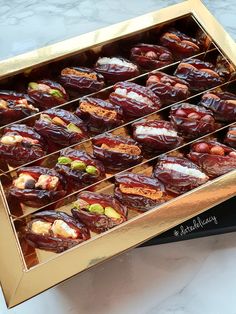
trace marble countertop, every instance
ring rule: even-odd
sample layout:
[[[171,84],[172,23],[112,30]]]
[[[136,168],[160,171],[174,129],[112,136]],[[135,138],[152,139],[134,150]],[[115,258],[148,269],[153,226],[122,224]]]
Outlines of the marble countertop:
[[[1,292],[0,295],[0,314],[7,314],[100,314],[236,314],[236,300],[235,296],[236,286],[236,233],[222,235],[157,246],[135,249],[101,265],[41,294],[11,310],[7,310]],[[179,2],[174,0],[129,0],[99,0],[95,1],[89,0],[48,0],[41,2],[34,0],[0,0],[1,29],[0,38],[1,45],[0,54],[0,59],[6,58],[108,25],[140,15]],[[236,40],[236,7],[233,0],[218,1],[206,0],[205,3],[209,9],[225,27]]]

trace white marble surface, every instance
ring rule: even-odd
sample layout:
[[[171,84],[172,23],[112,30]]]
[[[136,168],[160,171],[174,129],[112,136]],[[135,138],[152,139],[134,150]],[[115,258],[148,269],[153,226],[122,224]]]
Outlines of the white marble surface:
[[[2,296],[0,293],[0,314],[107,314],[236,314],[236,233],[146,248],[139,248],[105,263],[66,282],[54,288],[11,310],[7,310]],[[99,0],[95,1],[89,0],[47,0],[42,2],[34,0],[0,0],[0,40],[1,44],[0,60],[14,55],[92,30],[107,25],[149,12],[179,1],[135,0]],[[220,1],[206,0],[206,4],[212,12],[236,40],[236,7],[233,0]]]

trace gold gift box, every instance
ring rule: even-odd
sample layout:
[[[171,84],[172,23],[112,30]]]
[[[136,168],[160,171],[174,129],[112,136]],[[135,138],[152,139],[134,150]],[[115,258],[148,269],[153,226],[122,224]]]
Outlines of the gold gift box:
[[[130,215],[128,221],[117,227],[99,235],[95,235],[89,240],[60,254],[56,254],[25,247],[18,235],[21,226],[27,219],[28,215],[37,209],[25,208],[23,212],[18,209],[10,208],[6,198],[4,187],[11,172],[2,170],[1,179],[0,241],[0,274],[1,284],[8,307],[12,307],[73,276],[105,260],[132,248],[153,237],[179,224],[236,195],[236,170],[219,177],[191,191],[173,199],[145,213]],[[0,76],[6,80],[29,69],[35,68],[53,62],[67,59],[89,49],[99,51],[103,47],[119,40],[141,35],[165,25],[173,21],[189,21],[208,35],[212,42],[208,50],[198,55],[203,58],[220,52],[235,68],[236,62],[235,43],[199,0],[190,0],[185,2],[114,25],[18,56],[0,62]],[[96,185],[96,190],[109,192],[114,184],[107,179]],[[136,171],[149,174],[152,166],[149,161],[145,161],[140,165],[135,167]],[[71,199],[67,197],[63,210],[69,212],[68,203]],[[114,131],[117,135],[125,131],[123,126]],[[234,84],[233,80],[221,85]],[[226,125],[212,134],[221,132]],[[75,146],[87,146],[86,142]],[[177,62],[164,68],[176,66]],[[145,72],[137,80],[141,79]]]

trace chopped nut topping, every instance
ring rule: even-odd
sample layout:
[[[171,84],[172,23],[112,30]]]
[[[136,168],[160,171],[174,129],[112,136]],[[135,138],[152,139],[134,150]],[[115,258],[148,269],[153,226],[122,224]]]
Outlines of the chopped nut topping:
[[[6,109],[8,106],[8,102],[2,99],[0,99],[0,109]]]
[[[77,69],[68,68],[66,68],[62,70],[61,75],[72,75],[76,76],[89,78],[93,80],[97,80],[97,75],[94,73],[88,73],[76,70]]]
[[[67,125],[62,119],[58,117],[53,117],[55,118],[52,118],[53,123],[55,123],[57,125],[67,126]]]
[[[105,117],[109,119],[116,119],[117,115],[117,112],[113,110],[105,109],[101,107],[91,104],[87,102],[82,102],[80,105],[80,110],[84,111],[85,112],[91,113],[101,117]]]
[[[1,139],[1,143],[7,145],[12,145],[22,142],[24,138],[21,135],[8,134],[4,135]]]
[[[135,145],[127,144],[122,143],[112,147],[109,146],[104,143],[101,146],[102,149],[104,149],[116,152],[125,153],[131,155],[141,155],[141,151],[139,147]]]
[[[36,184],[35,183],[35,188],[37,188],[45,190],[56,190],[57,187],[59,183],[59,178],[55,176],[45,175],[40,175]]]
[[[54,221],[52,226],[51,229],[55,236],[60,236],[66,238],[72,238],[74,239],[78,237],[76,230],[70,227],[67,223],[62,220],[59,219]]]
[[[164,192],[153,189],[145,187],[130,187],[123,184],[120,184],[119,187],[122,193],[129,194],[139,195],[153,200],[159,200],[163,195],[163,193]]]
[[[37,234],[49,234],[52,224],[52,223],[47,222],[39,220],[38,221],[34,221],[32,224],[31,228],[32,232],[36,233]]]

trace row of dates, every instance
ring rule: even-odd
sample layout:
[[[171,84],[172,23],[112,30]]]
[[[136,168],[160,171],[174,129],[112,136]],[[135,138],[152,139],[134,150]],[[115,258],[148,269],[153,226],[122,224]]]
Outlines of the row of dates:
[[[229,147],[215,140],[201,140],[192,144],[187,155],[179,152],[159,156],[151,176],[129,172],[125,172],[115,175],[114,196],[87,191],[80,192],[71,209],[72,216],[60,211],[42,211],[32,215],[25,228],[23,235],[27,242],[34,247],[59,253],[90,238],[90,231],[100,233],[110,229],[126,221],[129,209],[141,211],[146,211],[176,196],[184,193],[205,183],[209,180],[236,169],[236,151]],[[61,174],[60,169],[71,180],[76,180],[75,171],[71,170],[70,165],[77,162],[81,167],[86,163],[79,159],[73,159],[71,155],[58,157],[64,162],[58,164],[56,170],[39,167],[26,167],[21,169],[10,190],[11,195],[26,203],[32,204],[41,203],[42,199],[46,200],[61,197],[65,192],[65,181]],[[236,127],[231,127],[228,132],[227,140],[231,143],[230,134],[234,134],[234,141],[236,137]],[[80,171],[76,170],[78,176]]]

